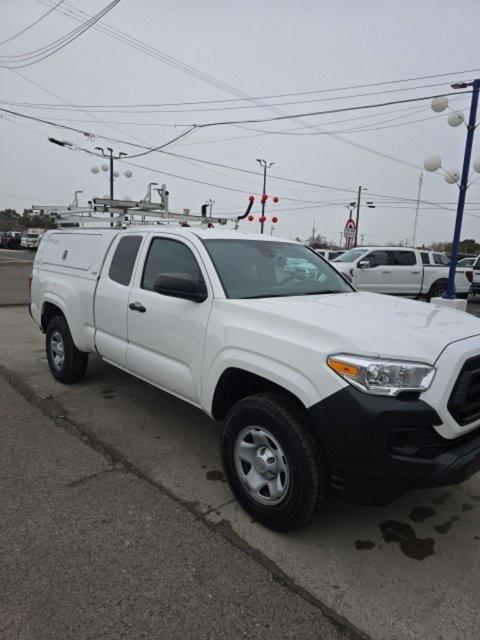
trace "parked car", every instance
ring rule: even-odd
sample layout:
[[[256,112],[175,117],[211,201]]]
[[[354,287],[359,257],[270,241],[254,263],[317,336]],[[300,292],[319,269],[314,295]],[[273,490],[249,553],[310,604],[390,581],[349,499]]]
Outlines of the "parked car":
[[[420,251],[412,248],[390,247],[360,247],[348,251],[331,263],[352,282],[358,290],[412,297],[420,297],[429,300],[434,297],[441,297],[446,290],[449,271],[448,265],[425,265]],[[461,297],[467,297],[473,280],[473,271],[469,269],[457,269],[455,278],[456,296]]]
[[[477,261],[477,257],[475,256],[471,256],[473,257],[466,257],[461,259],[457,262],[457,266],[460,267],[473,267],[476,261]]]
[[[473,280],[471,289],[472,293],[476,294],[480,292],[480,254],[476,259],[472,267],[473,271]]]
[[[0,232],[0,248],[16,249],[20,249],[21,237],[21,233],[13,231],[9,231],[5,232]]]
[[[33,251],[37,250],[43,236],[44,231],[41,229],[28,229],[26,234],[24,234],[21,240],[21,245],[22,247]]]
[[[342,250],[330,250],[316,249],[315,251],[320,255],[329,261],[331,261],[343,254],[345,252]]]
[[[53,377],[64,384],[75,383],[85,376],[89,354],[99,354],[105,361],[200,408],[216,420],[224,421],[221,439],[222,464],[232,492],[252,517],[274,530],[289,530],[305,524],[326,505],[331,490],[354,499],[387,501],[411,488],[461,483],[480,468],[480,318],[448,308],[432,308],[420,302],[356,291],[330,264],[304,245],[270,236],[254,236],[228,230],[143,226],[126,230],[108,229],[57,230],[47,232],[36,255],[31,280],[31,315],[46,335],[46,356]],[[306,278],[287,267],[293,261],[307,261],[316,277]]]

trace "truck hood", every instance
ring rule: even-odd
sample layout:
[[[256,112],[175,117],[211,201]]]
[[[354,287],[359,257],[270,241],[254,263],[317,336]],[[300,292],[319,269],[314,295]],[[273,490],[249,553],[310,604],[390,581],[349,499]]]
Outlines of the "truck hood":
[[[256,323],[271,334],[289,334],[303,344],[310,343],[315,350],[330,352],[344,352],[388,358],[409,359],[433,364],[447,345],[459,340],[480,335],[480,319],[464,312],[442,308],[423,302],[404,299],[386,295],[363,292],[310,296],[233,300],[227,302],[243,308],[243,318]]]

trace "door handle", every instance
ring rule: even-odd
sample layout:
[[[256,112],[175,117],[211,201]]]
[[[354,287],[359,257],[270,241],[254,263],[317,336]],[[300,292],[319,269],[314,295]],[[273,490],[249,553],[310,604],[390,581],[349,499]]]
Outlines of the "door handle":
[[[129,304],[129,309],[134,310],[132,311],[137,311],[141,313],[145,313],[147,308],[140,303],[138,302],[133,302]]]
[[[390,274],[391,272],[387,270],[388,271],[382,271],[383,274]]]
[[[410,273],[414,274],[418,274],[421,272],[419,271],[413,271]]]

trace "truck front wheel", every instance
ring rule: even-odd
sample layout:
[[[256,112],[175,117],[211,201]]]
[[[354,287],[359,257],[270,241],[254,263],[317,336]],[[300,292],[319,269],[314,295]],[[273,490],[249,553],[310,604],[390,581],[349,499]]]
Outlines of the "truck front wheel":
[[[47,359],[52,375],[60,382],[68,384],[77,382],[83,378],[88,364],[88,354],[80,351],[76,347],[73,341],[67,322],[63,316],[56,316],[49,321],[46,333],[46,353]]]
[[[222,462],[225,474],[234,495],[245,510],[259,522],[272,530],[287,531],[296,529],[308,523],[325,505],[328,497],[329,479],[327,465],[322,454],[305,424],[305,419],[293,404],[279,394],[271,393],[262,393],[244,399],[235,404],[228,414],[224,425],[221,442]]]

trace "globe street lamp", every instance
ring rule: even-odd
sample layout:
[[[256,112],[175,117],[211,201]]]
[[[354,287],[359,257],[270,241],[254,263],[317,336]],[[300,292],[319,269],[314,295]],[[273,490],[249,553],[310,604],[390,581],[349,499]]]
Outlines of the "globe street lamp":
[[[472,82],[463,82],[450,85],[455,89],[463,89],[472,86],[472,93],[466,140],[462,173],[455,169],[443,170],[441,158],[437,155],[427,157],[424,162],[424,166],[427,171],[432,172],[442,169],[444,173],[444,179],[449,184],[459,184],[459,193],[454,233],[452,245],[451,258],[447,288],[444,299],[455,300],[455,277],[462,224],[467,190],[468,186],[470,164],[476,121],[480,83],[480,79],[476,79]],[[445,111],[449,106],[447,96],[433,98],[431,105],[433,111],[439,113]],[[456,127],[464,123],[464,116],[462,112],[452,111],[446,120],[450,126]],[[473,164],[475,172],[480,169],[480,159],[476,159]]]

